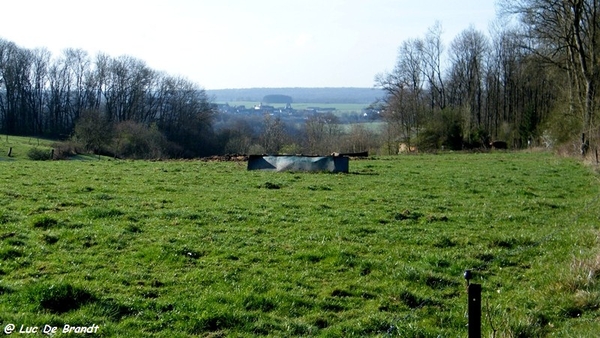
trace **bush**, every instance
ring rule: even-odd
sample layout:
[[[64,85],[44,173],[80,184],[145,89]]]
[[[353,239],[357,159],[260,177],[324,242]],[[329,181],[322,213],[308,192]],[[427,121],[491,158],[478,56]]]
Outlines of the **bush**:
[[[132,121],[120,122],[116,127],[115,149],[119,157],[139,159],[154,159],[168,156],[170,145],[162,133],[161,134],[156,125],[148,127],[146,125]]]
[[[74,135],[73,139],[82,145],[87,150],[98,154],[106,147],[110,144],[113,132],[113,126],[101,112],[96,110],[90,110],[82,113],[76,122],[74,129]]]
[[[65,141],[53,143],[52,146],[55,150],[54,159],[59,159],[61,160],[66,159],[71,156],[75,156],[76,155],[84,152],[83,146],[79,144],[73,139]]]
[[[581,137],[580,131],[582,130],[581,118],[573,114],[564,114],[570,110],[567,101],[565,103],[558,105],[550,114],[543,127],[544,128],[545,140],[552,139],[554,145],[568,144],[573,141],[579,142]]]
[[[446,109],[426,123],[424,131],[420,133],[418,142],[420,149],[427,150],[436,150],[442,148],[453,150],[462,150],[463,138],[462,122],[460,112],[452,109]]]
[[[28,158],[35,161],[40,161],[51,160],[52,158],[52,151],[47,149],[45,149],[31,148],[27,153]]]

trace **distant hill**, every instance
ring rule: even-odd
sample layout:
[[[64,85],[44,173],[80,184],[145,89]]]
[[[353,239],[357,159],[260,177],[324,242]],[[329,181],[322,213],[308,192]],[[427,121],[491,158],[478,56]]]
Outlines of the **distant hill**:
[[[252,101],[261,102],[265,96],[272,95],[283,95],[292,96],[293,102],[312,103],[352,103],[369,104],[384,96],[382,89],[346,87],[348,88],[263,88],[229,89],[205,90],[209,97],[214,102]]]

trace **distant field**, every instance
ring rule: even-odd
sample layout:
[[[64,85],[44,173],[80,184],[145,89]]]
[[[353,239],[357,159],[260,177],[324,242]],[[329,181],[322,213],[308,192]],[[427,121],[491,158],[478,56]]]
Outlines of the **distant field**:
[[[247,172],[245,163],[229,162],[171,161],[159,162],[131,161],[0,161],[0,325],[33,326],[100,326],[94,337],[295,336],[466,337],[464,269],[473,269],[474,282],[482,284],[484,305],[483,336],[509,337],[567,336],[588,338],[600,332],[598,219],[600,183],[597,176],[578,162],[544,153],[449,154],[386,157],[350,162],[350,174]]]
[[[375,122],[364,122],[356,123],[342,124],[341,126],[343,131],[346,132],[350,132],[354,126],[361,126],[368,130],[377,134],[382,132],[384,129],[386,124],[387,123],[383,122],[373,121]]]
[[[364,103],[368,104],[386,95],[382,89],[372,88],[347,88],[257,88],[235,89],[207,90],[206,92],[208,96],[216,101],[260,101],[267,95],[277,94],[291,96],[295,102],[315,102],[334,103],[338,102],[359,103]]]
[[[353,112],[360,113],[364,108],[368,107],[368,104],[337,103],[292,103],[292,108],[299,110],[303,110],[309,107],[331,108],[335,108],[337,110],[336,113],[344,113]],[[238,106],[242,105],[248,108],[254,107],[254,106],[259,104],[261,102],[245,101],[231,101],[229,102],[215,102],[222,104],[227,103],[231,106]],[[283,108],[286,106],[283,104],[269,104],[277,108]]]

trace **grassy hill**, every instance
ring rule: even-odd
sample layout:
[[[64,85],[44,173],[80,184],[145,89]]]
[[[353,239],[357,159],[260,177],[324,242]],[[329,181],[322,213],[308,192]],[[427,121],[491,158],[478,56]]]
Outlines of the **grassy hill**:
[[[280,173],[246,171],[245,163],[185,161],[150,162],[140,161],[0,161],[0,323],[30,326],[99,326],[98,337],[279,336],[358,336],[447,337],[466,336],[464,269],[473,269],[474,282],[482,284],[484,304],[484,337],[497,330],[497,336],[593,336],[599,331],[598,239],[599,179],[580,163],[543,153],[454,154],[390,157],[350,162],[350,174]]]
[[[39,138],[29,137],[12,136],[0,135],[0,161],[13,161],[17,160],[28,159],[27,154],[32,148],[43,150],[49,152],[52,150],[51,145],[55,142],[53,141]],[[10,157],[8,156],[9,150],[12,148]]]
[[[24,160],[30,160],[32,156],[42,154],[49,158],[52,154],[52,150],[56,147],[56,140],[34,137],[12,136],[0,135],[0,161],[6,161],[10,162]],[[97,156],[86,154],[80,154],[69,157],[70,160],[93,160],[97,159]],[[32,149],[37,154],[31,154]],[[55,157],[57,156],[58,152],[57,150]],[[10,157],[8,155],[10,150]]]

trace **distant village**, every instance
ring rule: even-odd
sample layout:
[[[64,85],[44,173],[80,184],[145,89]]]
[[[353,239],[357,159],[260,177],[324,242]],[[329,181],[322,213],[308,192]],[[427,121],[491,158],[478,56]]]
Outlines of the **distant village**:
[[[223,104],[213,104],[216,111],[223,114],[242,115],[263,115],[268,114],[273,116],[286,117],[307,117],[316,114],[332,114],[339,110],[334,107],[320,107],[316,106],[312,107],[307,107],[303,109],[294,109],[291,103],[286,103],[285,106],[277,107],[261,103],[248,108],[244,105],[230,105],[228,102]],[[372,108],[367,107],[356,113],[358,118],[366,120],[373,120],[379,118],[380,112]]]

